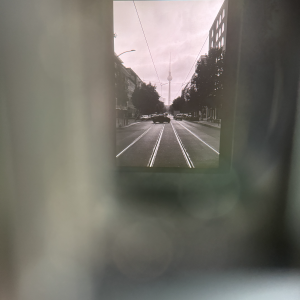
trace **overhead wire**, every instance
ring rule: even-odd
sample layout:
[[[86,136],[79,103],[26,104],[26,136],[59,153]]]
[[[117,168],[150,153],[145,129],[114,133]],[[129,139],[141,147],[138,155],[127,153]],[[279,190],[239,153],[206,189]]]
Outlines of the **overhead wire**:
[[[144,35],[145,39],[150,55],[152,61],[157,77],[160,84],[161,85],[160,79],[158,75],[156,67],[153,59],[152,54],[150,50],[150,48],[147,40],[146,35],[143,28],[142,23],[140,19],[139,14],[137,8],[135,4],[135,1],[133,1],[134,6],[139,20],[140,25]]]
[[[208,34],[199,52],[196,57],[196,59],[192,65],[185,79],[182,83],[180,88],[176,94],[178,94],[181,90],[183,85],[185,85],[189,83],[191,81],[187,81],[186,83],[186,80],[188,77],[191,71],[198,60],[198,58],[207,40],[209,36]]]
[[[161,82],[159,82],[151,80],[143,80],[144,82],[159,83]],[[182,82],[172,82],[172,84],[182,84]],[[168,84],[168,82],[166,83],[161,83],[163,85]]]

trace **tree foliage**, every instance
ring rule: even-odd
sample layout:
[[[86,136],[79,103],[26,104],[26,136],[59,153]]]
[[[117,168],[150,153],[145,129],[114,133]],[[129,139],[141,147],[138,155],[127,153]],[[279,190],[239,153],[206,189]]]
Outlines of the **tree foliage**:
[[[185,111],[185,106],[186,104],[184,98],[181,96],[173,100],[172,109],[174,111],[186,112]]]
[[[165,110],[163,102],[159,101],[159,95],[157,91],[156,90],[156,86],[151,85],[151,83],[148,84],[142,83],[141,86],[136,88],[132,95],[132,102],[136,109],[138,109],[140,114],[146,114],[148,115],[157,112],[159,113],[164,111]]]
[[[196,69],[196,75],[194,81],[195,86],[197,90],[199,101],[200,106],[207,106],[210,108],[215,108],[220,106],[222,100],[223,80],[224,51],[220,48],[211,48],[205,60],[198,62]]]
[[[174,100],[172,106],[171,110],[178,110],[183,113],[188,112],[194,112],[198,113],[202,108],[206,106],[209,108],[217,108],[221,107],[223,96],[223,80],[224,52],[222,48],[212,48],[206,56],[204,60],[198,61],[195,72],[189,85],[182,90],[182,95]]]

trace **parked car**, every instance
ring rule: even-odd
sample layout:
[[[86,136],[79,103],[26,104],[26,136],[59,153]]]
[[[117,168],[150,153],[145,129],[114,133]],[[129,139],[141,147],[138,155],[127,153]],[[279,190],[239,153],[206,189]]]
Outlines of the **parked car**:
[[[149,119],[148,115],[142,115],[140,118],[141,121],[144,121]]]
[[[163,123],[165,122],[170,123],[170,118],[165,116],[164,114],[159,114],[152,118],[154,124],[155,123]]]
[[[175,120],[182,120],[182,114],[178,113],[180,114],[176,114],[174,117]]]

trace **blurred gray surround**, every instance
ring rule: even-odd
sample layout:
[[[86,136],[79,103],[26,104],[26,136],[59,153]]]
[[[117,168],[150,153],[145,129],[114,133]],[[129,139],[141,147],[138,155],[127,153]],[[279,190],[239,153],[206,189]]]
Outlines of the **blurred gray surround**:
[[[114,124],[112,94],[113,68],[113,46],[112,1],[60,0],[1,1],[1,53],[0,57],[1,131],[1,215],[0,236],[1,240],[0,299],[92,299],[91,265],[100,264],[104,251],[99,241],[103,238],[108,207],[107,202],[114,200],[112,172],[113,158],[113,132]]]
[[[233,132],[233,140],[221,141],[225,150],[232,149],[231,173],[215,175],[155,174],[150,177],[146,174],[114,174],[114,166],[113,44],[112,1],[72,0],[7,0],[1,2],[0,19],[1,37],[0,60],[1,134],[0,271],[0,299],[100,299],[129,299],[133,290],[136,299],[145,299],[151,285],[158,284],[153,297],[162,299],[162,288],[172,291],[172,285],[190,289],[197,300],[201,292],[195,289],[199,282],[206,283],[205,270],[221,272],[238,269],[249,270],[279,269],[299,268],[299,150],[299,115],[295,127],[299,76],[299,8],[293,1],[279,0],[229,0],[229,11],[227,49],[229,70],[227,96],[236,106],[227,128]],[[188,274],[198,280],[173,282],[168,279],[178,275]],[[231,287],[241,284],[238,276],[232,276]],[[215,289],[216,294],[206,294],[221,300],[220,289]],[[251,281],[254,290],[262,281]],[[227,281],[224,276],[218,277],[218,283]],[[248,279],[255,278],[256,273],[250,273]],[[229,299],[242,299],[236,294]],[[288,285],[295,279],[283,281]],[[273,277],[266,273],[267,281]],[[232,143],[232,147],[226,147],[226,143]]]

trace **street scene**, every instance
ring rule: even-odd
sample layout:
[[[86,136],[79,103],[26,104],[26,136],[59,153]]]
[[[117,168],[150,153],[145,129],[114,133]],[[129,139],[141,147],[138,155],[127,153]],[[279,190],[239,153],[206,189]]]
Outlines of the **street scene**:
[[[224,61],[226,50],[226,40],[228,0],[211,0],[207,1],[114,1],[114,37],[115,49],[114,58],[115,80],[116,122],[116,164],[120,167],[148,167],[199,168],[217,168],[219,164],[220,133],[222,126],[222,117],[224,70]]]
[[[160,123],[154,123],[150,120],[137,123],[133,123],[121,129],[117,129],[116,156],[117,166],[144,167],[169,167],[192,168],[218,168],[219,153],[220,129],[204,124],[182,120],[175,120],[170,116],[170,122]]]

